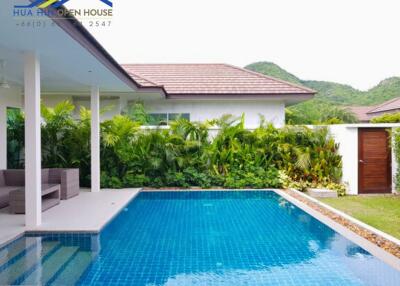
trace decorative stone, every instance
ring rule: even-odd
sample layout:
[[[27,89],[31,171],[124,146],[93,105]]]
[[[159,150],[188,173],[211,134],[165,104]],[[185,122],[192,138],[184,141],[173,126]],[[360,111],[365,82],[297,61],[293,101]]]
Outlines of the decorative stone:
[[[336,191],[331,190],[327,189],[309,188],[308,189],[308,193],[311,197],[318,198],[335,198],[338,196]]]
[[[398,258],[400,258],[400,245],[386,239],[362,227],[351,222],[345,218],[336,214],[331,211],[304,197],[291,190],[287,189],[284,190],[287,194],[300,201],[306,204],[306,205],[323,214],[334,221],[346,227],[357,234],[373,243],[379,247],[392,254]]]

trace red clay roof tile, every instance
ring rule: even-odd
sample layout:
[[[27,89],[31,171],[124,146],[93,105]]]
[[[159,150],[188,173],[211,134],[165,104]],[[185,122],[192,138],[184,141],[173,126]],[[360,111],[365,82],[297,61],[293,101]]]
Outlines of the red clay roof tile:
[[[315,94],[315,91],[305,87],[300,86],[254,72],[225,64],[128,64],[122,65],[131,76],[136,81],[144,87],[163,87],[168,94],[187,94],[195,95],[200,94],[204,95],[209,94],[237,94],[284,95],[306,95]]]
[[[382,113],[400,109],[400,97],[390,100],[385,102],[373,108],[366,113],[373,115],[371,114],[378,113]]]
[[[360,122],[368,122],[370,119],[370,115],[369,117],[367,113],[375,106],[350,106],[346,107],[346,109],[353,113],[357,118]]]

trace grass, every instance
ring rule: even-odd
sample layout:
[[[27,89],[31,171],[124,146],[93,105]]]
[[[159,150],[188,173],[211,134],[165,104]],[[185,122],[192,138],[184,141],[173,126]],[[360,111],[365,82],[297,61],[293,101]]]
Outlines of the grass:
[[[400,196],[388,195],[380,196],[348,196],[336,198],[327,198],[321,199],[321,201],[358,219],[372,226],[397,238],[400,239]]]

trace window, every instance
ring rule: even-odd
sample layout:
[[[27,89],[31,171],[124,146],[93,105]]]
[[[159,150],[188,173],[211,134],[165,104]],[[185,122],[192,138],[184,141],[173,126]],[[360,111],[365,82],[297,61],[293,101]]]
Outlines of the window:
[[[190,114],[188,113],[150,113],[149,116],[150,119],[148,125],[167,125],[172,121],[182,118],[186,119],[190,121]]]
[[[167,113],[153,113],[149,114],[149,121],[148,125],[167,125],[168,121],[168,118]]]
[[[186,119],[190,121],[190,114],[188,113],[169,113],[168,116],[168,121],[173,121],[179,119]]]

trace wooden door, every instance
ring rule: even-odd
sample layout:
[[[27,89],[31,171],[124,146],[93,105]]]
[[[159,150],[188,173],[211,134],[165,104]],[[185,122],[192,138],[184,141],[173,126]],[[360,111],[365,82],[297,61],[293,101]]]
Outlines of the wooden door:
[[[383,128],[361,128],[358,130],[359,160],[359,194],[372,193],[391,193],[391,186],[392,182],[391,175],[391,151],[389,141],[389,133]]]

